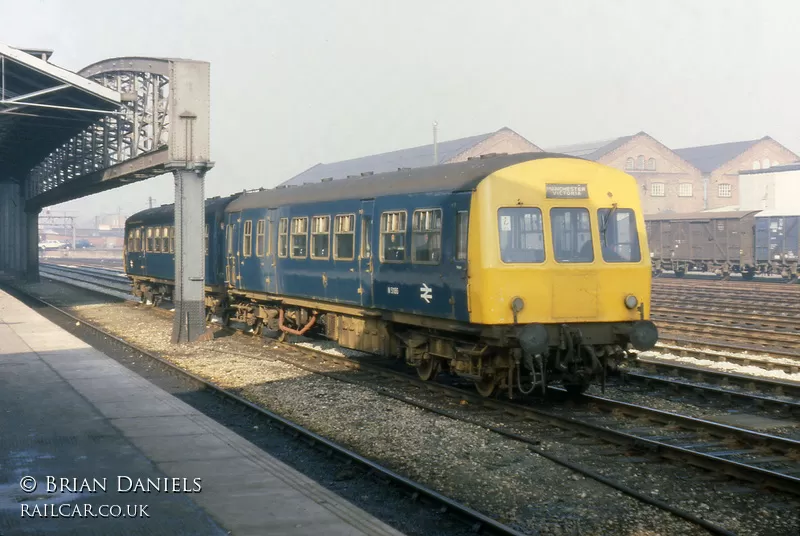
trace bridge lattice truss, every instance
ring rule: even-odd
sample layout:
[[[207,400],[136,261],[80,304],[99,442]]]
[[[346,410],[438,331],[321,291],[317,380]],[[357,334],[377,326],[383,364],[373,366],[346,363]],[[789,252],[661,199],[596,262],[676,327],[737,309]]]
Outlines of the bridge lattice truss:
[[[128,69],[110,59],[106,67],[99,63],[84,70],[94,72],[88,78],[122,94],[123,106],[120,113],[104,117],[54,151],[32,170],[27,183],[26,198],[31,199],[82,176],[90,175],[159,151],[165,152],[169,142],[170,84],[166,60],[143,59],[139,62],[132,63]],[[133,179],[137,180],[163,173],[151,158],[147,165],[131,166],[126,172],[133,173]],[[150,65],[158,63],[160,73],[135,68],[139,63]]]

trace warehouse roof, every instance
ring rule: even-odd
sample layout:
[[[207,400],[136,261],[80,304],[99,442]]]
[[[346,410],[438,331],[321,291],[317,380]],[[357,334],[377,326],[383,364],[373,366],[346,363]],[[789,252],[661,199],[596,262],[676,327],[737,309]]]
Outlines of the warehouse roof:
[[[691,147],[673,150],[677,154],[694,165],[704,173],[710,173],[726,163],[732,160],[760,141],[771,139],[767,136],[761,139],[726,143],[702,146]]]
[[[434,149],[433,143],[420,146],[326,164],[320,163],[281,184],[296,186],[309,183],[317,183],[324,179],[338,180],[367,173],[382,173],[394,171],[403,168],[416,168],[433,165]],[[438,143],[437,164],[447,163],[459,155],[482,142],[501,132],[512,130],[505,127],[497,131]]]
[[[606,140],[569,145],[547,148],[548,152],[564,154],[580,157],[589,160],[596,161],[602,157],[620,147],[637,135],[635,134]]]

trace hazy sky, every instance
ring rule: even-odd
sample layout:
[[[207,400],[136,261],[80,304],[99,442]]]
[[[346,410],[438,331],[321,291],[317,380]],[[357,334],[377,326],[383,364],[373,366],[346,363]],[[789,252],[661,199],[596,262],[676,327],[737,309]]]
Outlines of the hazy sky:
[[[796,32],[800,1],[495,0],[416,0],[216,1],[0,0],[0,41],[15,46],[54,49],[53,63],[74,71],[101,59],[122,56],[184,57],[212,62],[212,156],[217,165],[207,176],[206,191],[209,196],[262,186],[271,187],[315,164],[430,143],[432,121],[439,121],[440,139],[451,139],[510,127],[541,147],[603,139],[645,131],[672,148],[772,136],[795,152],[800,152],[798,95],[800,42]],[[55,207],[85,214],[142,210],[151,194],[160,204],[174,201],[171,174]]]

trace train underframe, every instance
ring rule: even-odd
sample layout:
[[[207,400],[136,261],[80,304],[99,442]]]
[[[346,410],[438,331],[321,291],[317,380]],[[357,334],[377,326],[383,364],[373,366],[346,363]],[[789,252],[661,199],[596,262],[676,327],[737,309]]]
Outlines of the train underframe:
[[[631,345],[643,351],[655,345],[657,334],[655,326],[649,321],[604,323],[558,324],[533,324],[518,326],[478,326],[408,314],[384,312],[306,300],[282,300],[248,293],[227,294],[220,289],[206,288],[206,306],[208,318],[219,317],[226,326],[233,322],[243,325],[247,332],[260,336],[265,330],[286,335],[314,335],[335,341],[342,347],[404,360],[407,365],[414,367],[422,380],[431,381],[441,372],[448,372],[474,383],[478,393],[487,397],[502,392],[511,397],[529,394],[545,394],[548,385],[559,383],[572,394],[583,392],[593,382],[604,382],[606,373],[614,371],[630,354]],[[154,305],[172,298],[172,288],[164,282],[134,278],[133,294]]]
[[[732,274],[740,274],[744,280],[751,280],[757,275],[779,275],[787,282],[798,282],[798,260],[789,259],[782,261],[760,262],[752,264],[746,264],[735,262],[703,261],[679,261],[671,260],[667,261],[653,260],[652,265],[653,276],[657,276],[666,271],[673,271],[678,278],[684,277],[688,272],[699,272],[714,273],[724,279],[729,279]]]

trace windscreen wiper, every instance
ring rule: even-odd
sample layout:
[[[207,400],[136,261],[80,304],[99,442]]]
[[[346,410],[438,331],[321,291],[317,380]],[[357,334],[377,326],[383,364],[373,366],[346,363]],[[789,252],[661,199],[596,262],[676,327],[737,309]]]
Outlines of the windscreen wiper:
[[[607,245],[606,238],[606,234],[611,218],[617,209],[617,205],[618,204],[614,203],[604,222],[603,227],[601,230],[601,237],[603,245]]]

